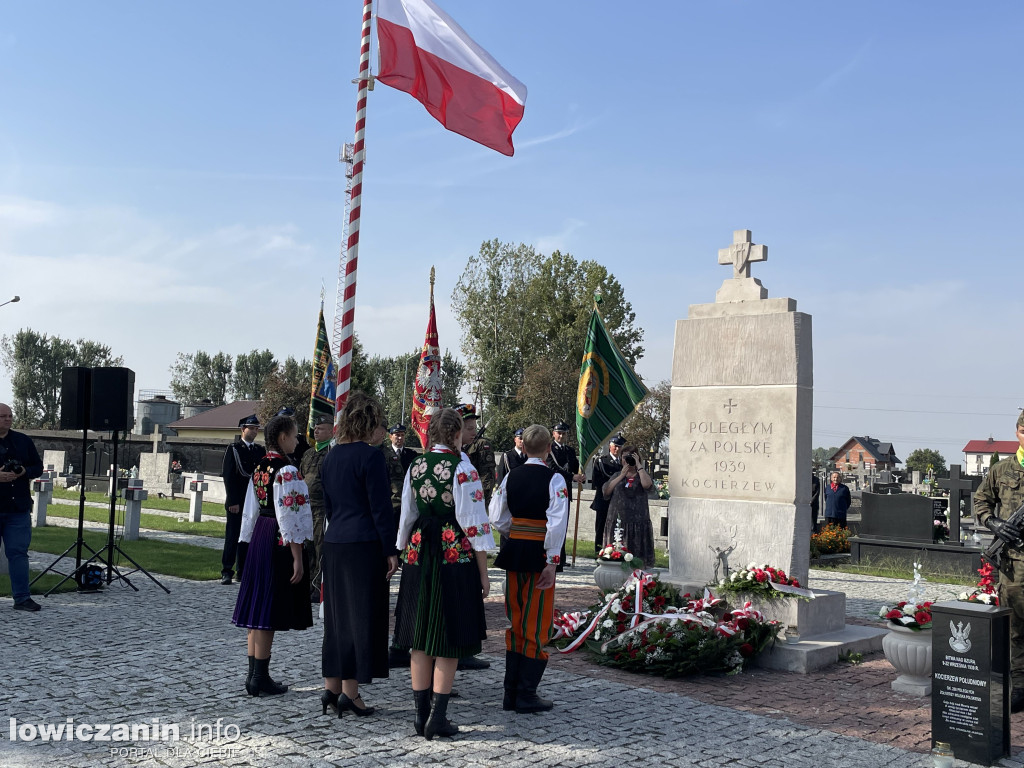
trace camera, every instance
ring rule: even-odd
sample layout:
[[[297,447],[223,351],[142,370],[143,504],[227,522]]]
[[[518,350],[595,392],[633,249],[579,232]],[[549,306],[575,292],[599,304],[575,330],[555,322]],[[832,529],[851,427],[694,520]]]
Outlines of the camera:
[[[15,458],[8,458],[0,466],[0,471],[16,473],[20,472],[23,468],[23,465],[21,461]]]
[[[628,454],[623,458],[626,464],[632,467],[636,467],[636,459],[635,454]]]

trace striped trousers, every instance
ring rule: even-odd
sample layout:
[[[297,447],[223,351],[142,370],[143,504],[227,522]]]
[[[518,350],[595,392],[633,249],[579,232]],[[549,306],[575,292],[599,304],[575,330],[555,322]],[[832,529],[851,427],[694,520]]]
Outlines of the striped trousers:
[[[542,590],[535,587],[541,573],[508,571],[505,583],[505,593],[506,611],[511,626],[506,632],[506,650],[534,659],[547,660],[548,654],[543,648],[551,638],[554,615],[554,586]]]

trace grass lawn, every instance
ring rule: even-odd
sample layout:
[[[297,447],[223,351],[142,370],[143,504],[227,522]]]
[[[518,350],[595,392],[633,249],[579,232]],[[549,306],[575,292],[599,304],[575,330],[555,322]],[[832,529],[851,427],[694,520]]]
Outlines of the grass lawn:
[[[142,566],[155,574],[163,574],[196,580],[211,580],[220,578],[221,566],[221,554],[220,550],[183,544],[142,539],[138,541],[122,541],[119,546]],[[60,554],[76,540],[77,529],[48,526],[33,529],[30,547],[32,551]],[[106,536],[97,532],[84,531],[84,541],[96,551],[106,543]],[[69,567],[61,568],[66,572],[74,569],[73,559]],[[123,561],[127,571],[132,567],[130,563]],[[135,576],[145,578],[141,573]]]
[[[150,498],[143,502],[143,507],[179,512],[187,515],[189,508],[189,500],[187,496],[174,499],[167,498],[161,499],[151,492]],[[76,501],[81,497],[77,488],[70,489],[60,488],[55,485],[53,489],[53,497]],[[225,516],[224,505],[220,502],[212,502],[204,501],[203,506],[203,514]],[[86,492],[86,500],[92,502],[100,502],[109,504],[109,497],[106,493]]]
[[[155,514],[148,514],[144,512],[140,515],[140,526],[143,528],[219,538],[223,538],[226,524],[213,521],[205,521],[198,523],[194,523],[186,521],[180,522],[173,518]],[[64,505],[49,505],[47,509],[47,516],[77,519],[78,515],[78,508]],[[84,511],[85,520],[107,524],[109,520],[109,510],[90,507],[86,507]],[[123,515],[119,509],[115,514],[115,524],[123,520]]]
[[[914,578],[913,568],[895,560],[882,559],[874,562],[855,564],[847,562],[842,562],[834,564],[814,565],[812,570],[818,570],[911,580]],[[960,573],[940,573],[922,570],[922,575],[930,582],[972,586],[978,583],[978,575],[970,576]]]
[[[31,586],[30,592],[34,595],[39,595],[45,593],[62,580],[63,576],[50,573]],[[12,593],[11,589],[10,578],[8,575],[0,575],[0,597],[11,597]],[[77,586],[75,581],[72,579],[64,583],[56,592],[66,592],[76,590]],[[30,582],[41,572],[30,570],[29,575]]]

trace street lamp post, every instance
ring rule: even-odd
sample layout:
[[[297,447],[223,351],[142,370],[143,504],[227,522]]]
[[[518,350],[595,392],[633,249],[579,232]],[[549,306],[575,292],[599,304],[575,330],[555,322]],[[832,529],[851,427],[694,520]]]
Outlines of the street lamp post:
[[[16,303],[20,301],[20,296],[16,295],[10,299],[6,302],[0,303],[0,307],[4,306],[11,303]]]

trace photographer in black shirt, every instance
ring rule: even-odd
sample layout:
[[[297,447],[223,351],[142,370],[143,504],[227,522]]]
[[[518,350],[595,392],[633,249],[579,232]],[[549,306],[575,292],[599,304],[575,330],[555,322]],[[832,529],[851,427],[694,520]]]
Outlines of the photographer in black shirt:
[[[29,585],[28,550],[31,538],[31,519],[32,501],[30,489],[31,480],[39,477],[43,470],[42,462],[34,445],[28,436],[10,429],[13,423],[13,412],[8,405],[0,403],[0,536],[9,564],[14,610],[37,611],[41,608],[30,596]]]

